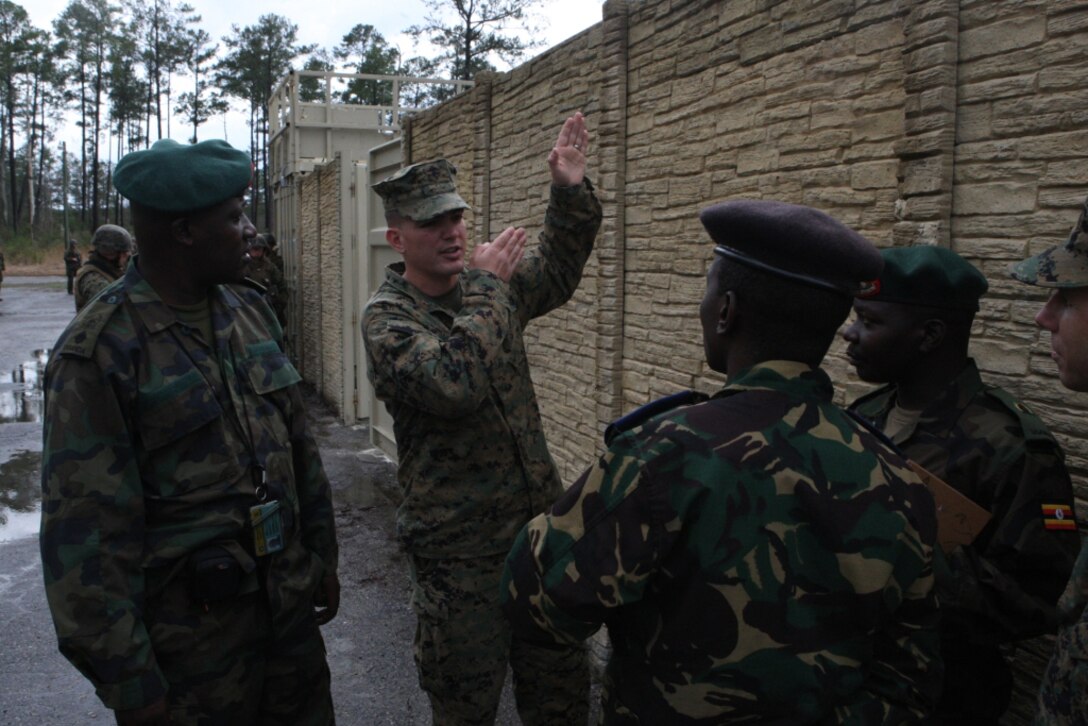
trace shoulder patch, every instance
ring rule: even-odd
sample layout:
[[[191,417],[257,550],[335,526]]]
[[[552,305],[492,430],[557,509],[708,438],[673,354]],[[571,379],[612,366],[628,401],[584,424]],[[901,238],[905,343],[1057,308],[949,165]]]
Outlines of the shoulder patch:
[[[710,399],[707,395],[693,391],[688,390],[657,399],[640,407],[609,424],[604,433],[604,442],[607,447],[618,436],[641,425],[652,418],[673,409],[704,402]]]
[[[119,310],[125,296],[121,290],[115,290],[99,296],[94,299],[78,313],[66,332],[64,340],[56,354],[87,358],[91,357],[100,334],[114,314]]]
[[[1002,403],[1007,410],[1018,420],[1024,433],[1025,439],[1052,443],[1056,441],[1046,425],[1029,407],[1017,400],[1006,391],[1000,388],[986,388],[987,393]]]

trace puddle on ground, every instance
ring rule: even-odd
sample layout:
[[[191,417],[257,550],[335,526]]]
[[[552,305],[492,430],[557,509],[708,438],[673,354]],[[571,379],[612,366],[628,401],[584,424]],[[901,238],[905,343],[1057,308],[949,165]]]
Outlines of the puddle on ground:
[[[40,452],[21,451],[15,454],[12,458],[0,465],[0,543],[36,535],[39,529],[40,515],[40,476],[41,456]]]
[[[43,385],[45,368],[51,351],[47,349],[39,349],[32,352],[33,359],[21,364],[9,373],[0,378],[0,423],[25,422],[38,422],[42,419],[44,404]]]

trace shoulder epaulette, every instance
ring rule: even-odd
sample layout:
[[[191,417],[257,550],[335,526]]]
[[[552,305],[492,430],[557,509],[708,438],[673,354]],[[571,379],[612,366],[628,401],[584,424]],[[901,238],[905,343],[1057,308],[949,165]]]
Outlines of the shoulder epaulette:
[[[94,298],[79,312],[69,328],[57,354],[87,358],[91,357],[101,332],[118,309],[125,298],[124,294],[120,289]]]
[[[704,402],[710,399],[707,395],[691,390],[669,395],[646,404],[625,415],[608,425],[604,433],[604,442],[607,447],[614,438],[621,434],[638,427],[653,417],[673,409]]]
[[[1038,441],[1055,442],[1054,437],[1040,417],[1033,411],[1006,391],[1000,388],[986,388],[987,393],[1002,403],[1011,414],[1017,418],[1024,434],[1025,439]]]

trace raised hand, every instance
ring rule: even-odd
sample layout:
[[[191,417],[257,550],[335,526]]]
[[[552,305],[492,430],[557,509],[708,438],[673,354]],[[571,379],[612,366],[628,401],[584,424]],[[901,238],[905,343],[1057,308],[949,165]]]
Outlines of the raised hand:
[[[578,112],[566,119],[556,142],[547,159],[554,184],[558,186],[574,186],[580,184],[584,177],[589,140],[590,136],[582,112]]]
[[[524,253],[526,241],[526,234],[523,228],[508,227],[499,234],[492,242],[479,244],[472,251],[469,262],[469,269],[482,269],[490,272],[504,281],[508,282]]]

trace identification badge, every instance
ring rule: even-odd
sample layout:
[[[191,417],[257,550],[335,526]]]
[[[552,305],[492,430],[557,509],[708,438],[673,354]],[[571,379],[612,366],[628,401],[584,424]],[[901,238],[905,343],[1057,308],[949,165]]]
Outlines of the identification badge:
[[[280,551],[284,548],[282,517],[279,500],[273,501],[256,505],[250,508],[250,518],[254,541],[254,549],[256,556],[260,557]]]

